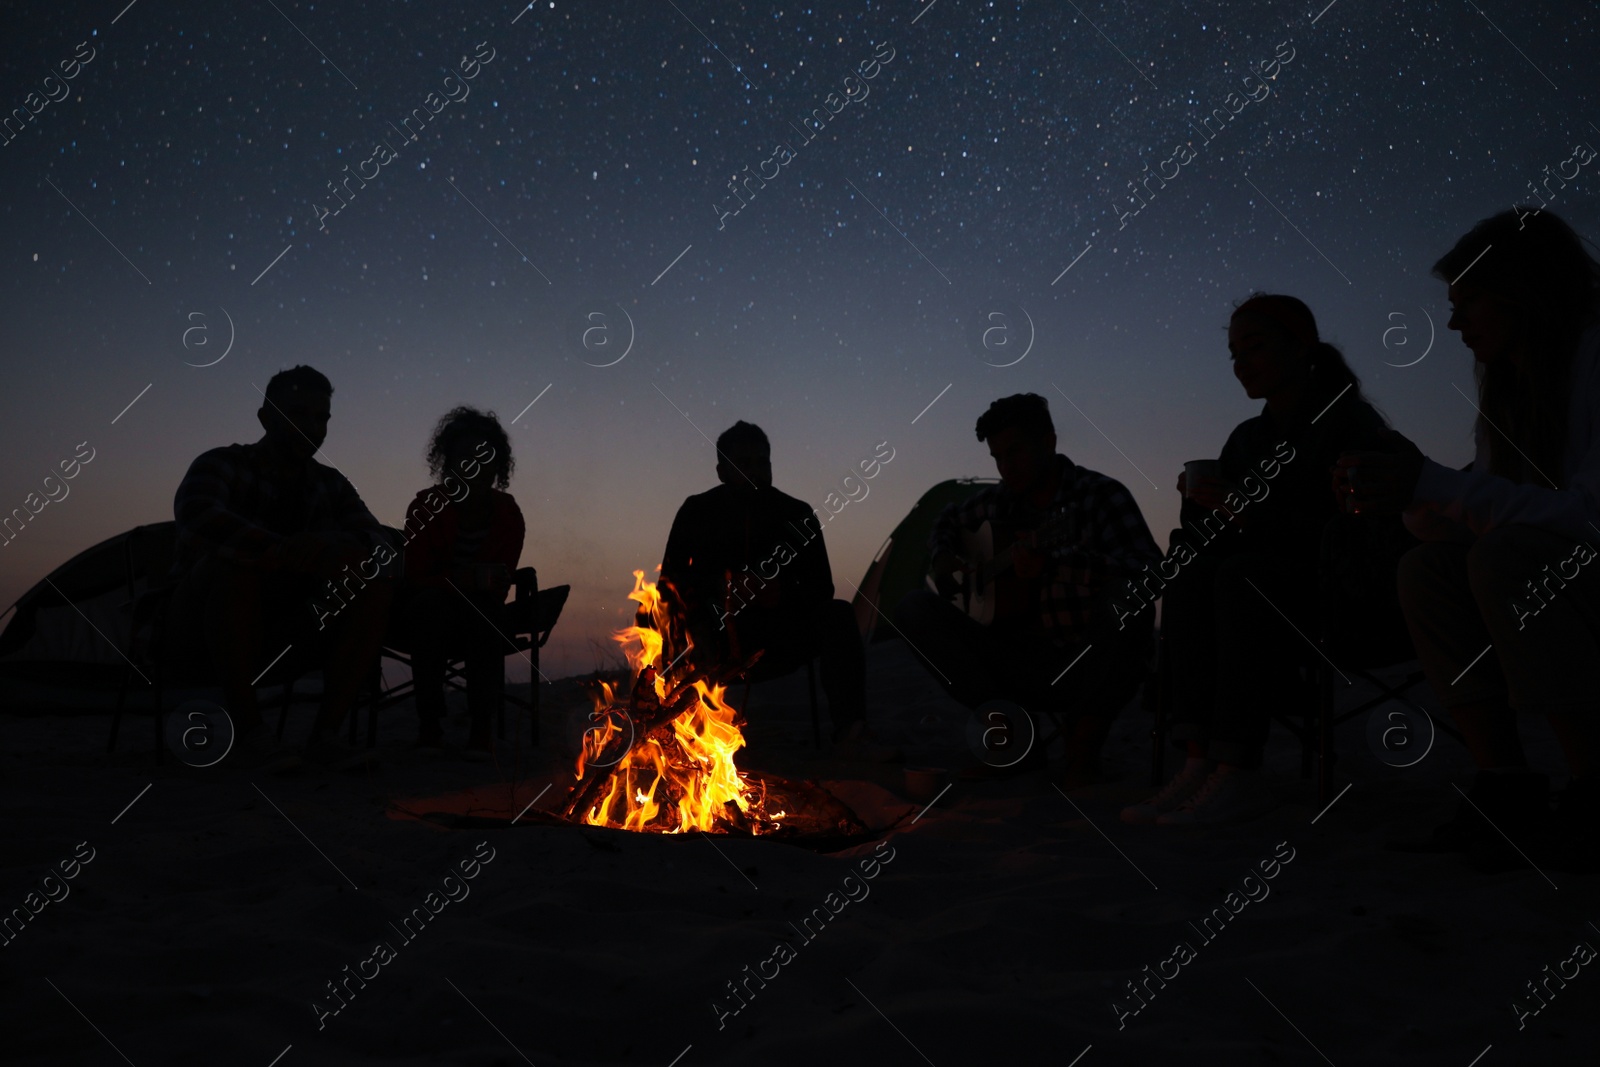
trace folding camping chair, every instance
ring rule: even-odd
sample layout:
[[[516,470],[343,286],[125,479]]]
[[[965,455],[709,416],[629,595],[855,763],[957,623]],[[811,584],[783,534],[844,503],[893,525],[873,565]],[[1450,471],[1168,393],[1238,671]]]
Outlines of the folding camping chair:
[[[1337,760],[1332,731],[1339,725],[1392,700],[1427,715],[1409,694],[1427,679],[1420,667],[1408,670],[1398,682],[1386,681],[1378,672],[1415,662],[1416,657],[1399,603],[1394,573],[1399,557],[1413,541],[1396,522],[1387,528],[1361,516],[1337,515],[1324,526],[1318,557],[1318,620],[1305,660],[1307,699],[1303,707],[1274,713],[1273,720],[1290,731],[1301,743],[1302,777],[1310,777],[1315,758],[1319,796],[1324,803],[1331,797],[1332,769]],[[1175,683],[1165,633],[1161,633],[1157,663],[1155,717],[1152,729],[1151,781],[1153,788],[1164,784],[1164,754]],[[1337,682],[1361,679],[1379,692],[1354,709],[1336,711]],[[1447,723],[1435,724],[1459,740],[1461,735]],[[1173,530],[1168,543],[1183,536],[1183,530]]]
[[[763,670],[764,658],[744,675],[744,690],[740,710],[748,714],[751,693],[755,682],[768,681],[788,676],[798,670],[798,666],[776,669]],[[807,677],[814,745],[819,751],[822,747],[819,705],[817,696],[816,667],[817,656],[810,656],[805,660],[804,667]]]
[[[174,587],[164,582],[176,548],[176,522],[165,522],[137,527],[126,537],[126,581],[133,612],[128,664],[120,686],[107,745],[107,753],[115,749],[133,680],[141,675],[149,681],[156,759],[159,764],[163,757],[167,691],[171,689],[196,687],[215,688],[219,684],[213,670],[178,666],[169,639],[168,615]],[[281,685],[277,733],[282,738],[289,708],[295,698],[295,682],[316,666],[291,652],[272,663],[256,682],[258,686]],[[353,744],[356,736],[356,713],[350,714],[350,737]],[[374,726],[369,716],[369,737]]]
[[[522,567],[513,574],[515,598],[503,606],[501,616],[493,621],[506,641],[506,654],[518,654],[525,658],[531,667],[530,697],[527,701],[507,691],[500,706],[497,728],[498,737],[503,740],[506,735],[505,702],[510,701],[526,711],[530,721],[531,741],[536,747],[539,743],[540,673],[538,669],[539,651],[546,643],[559,618],[570,591],[568,584],[539,590],[535,567]],[[391,687],[383,687],[381,673],[375,684],[369,719],[369,746],[372,742],[373,719],[378,710],[414,694],[415,684],[411,677]],[[403,634],[393,627],[382,646],[382,656],[411,668],[413,652]],[[451,689],[466,692],[465,657],[451,651],[446,658],[445,682]]]

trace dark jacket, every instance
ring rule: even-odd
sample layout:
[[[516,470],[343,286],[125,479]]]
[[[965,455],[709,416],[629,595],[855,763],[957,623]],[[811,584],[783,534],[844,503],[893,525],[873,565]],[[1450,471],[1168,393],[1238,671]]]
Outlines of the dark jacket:
[[[691,615],[702,619],[728,610],[731,585],[733,610],[769,583],[777,582],[785,608],[813,607],[832,599],[834,588],[819,518],[808,505],[771,487],[756,489],[721,485],[687,498],[676,514],[662,558],[661,579],[672,586]]]
[[[406,511],[405,579],[408,584],[445,587],[447,574],[454,562],[455,545],[460,523],[461,507],[438,487],[431,487],[418,493]],[[489,528],[477,552],[476,562],[501,563],[514,572],[518,564],[525,539],[525,524],[519,507],[512,495],[489,487],[494,504]]]

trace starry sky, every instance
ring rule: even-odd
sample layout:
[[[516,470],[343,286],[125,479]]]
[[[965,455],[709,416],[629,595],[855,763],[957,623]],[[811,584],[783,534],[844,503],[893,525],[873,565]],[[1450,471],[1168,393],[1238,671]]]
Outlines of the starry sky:
[[[573,593],[545,658],[549,676],[585,671],[611,656],[609,630],[628,621],[632,569],[655,568],[677,503],[715,483],[712,437],[741,417],[767,429],[777,487],[816,506],[885,441],[895,457],[825,531],[839,595],[850,596],[879,545],[922,492],[946,477],[994,474],[972,424],[993,397],[1029,390],[1048,397],[1065,453],[1124,482],[1162,542],[1178,511],[1174,482],[1184,460],[1215,456],[1231,427],[1257,411],[1230,375],[1224,330],[1233,304],[1258,289],[1304,298],[1392,423],[1442,463],[1470,457],[1471,357],[1448,330],[1445,288],[1427,269],[1476,220],[1529,198],[1583,143],[1600,148],[1592,57],[1600,53],[1600,11],[1593,3],[1427,2],[870,2],[383,2],[10,1],[0,51],[0,106],[19,109],[0,144],[0,511],[10,512],[84,442],[95,459],[0,552],[0,605],[80,550],[136,524],[171,519],[173,491],[191,459],[210,446],[258,438],[259,389],[276,370],[307,361],[334,381],[333,418],[321,459],[345,472],[380,519],[393,524],[426,481],[425,439],[437,417],[458,402],[493,408],[510,427],[528,536],[522,562]],[[1596,162],[1540,193],[1583,234],[1600,238]]]

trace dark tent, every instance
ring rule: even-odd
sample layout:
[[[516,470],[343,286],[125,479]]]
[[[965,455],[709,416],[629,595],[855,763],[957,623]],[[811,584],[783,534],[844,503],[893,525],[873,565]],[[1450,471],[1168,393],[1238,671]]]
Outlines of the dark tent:
[[[129,667],[132,607],[136,598],[164,577],[175,549],[176,525],[171,521],[137,527],[86,549],[53,570],[13,604],[10,619],[0,635],[0,678],[15,682],[34,682],[60,686],[116,689],[122,682]]]
[[[859,585],[853,604],[859,629],[865,641],[871,643],[896,637],[893,625],[879,625],[882,612],[891,612],[905,594],[925,584],[929,566],[928,539],[935,519],[947,505],[963,500],[984,486],[998,483],[995,478],[963,478],[943,481],[925,492],[885,541]]]

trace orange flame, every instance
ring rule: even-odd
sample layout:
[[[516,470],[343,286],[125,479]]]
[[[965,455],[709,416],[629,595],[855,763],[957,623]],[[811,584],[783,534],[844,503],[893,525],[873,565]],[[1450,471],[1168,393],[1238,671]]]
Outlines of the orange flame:
[[[750,784],[738,770],[733,755],[746,744],[736,723],[737,711],[724,701],[725,686],[695,682],[696,700],[670,723],[671,735],[634,738],[630,748],[613,769],[605,792],[589,810],[579,814],[585,824],[639,831],[678,833],[690,831],[723,832],[736,819],[760,832],[763,824],[775,823],[782,813],[764,814],[765,789]],[[645,582],[643,570],[634,570],[635,587],[628,595],[647,619],[616,632],[616,640],[622,644],[636,683],[653,685],[655,698],[664,702],[669,695],[666,674],[673,664],[661,665],[663,648],[678,646],[680,659],[692,646],[653,583]],[[596,716],[604,715],[604,724],[587,731],[577,762],[577,776],[605,752],[622,730],[617,720],[622,710],[610,685],[603,685],[603,695],[596,698]]]

